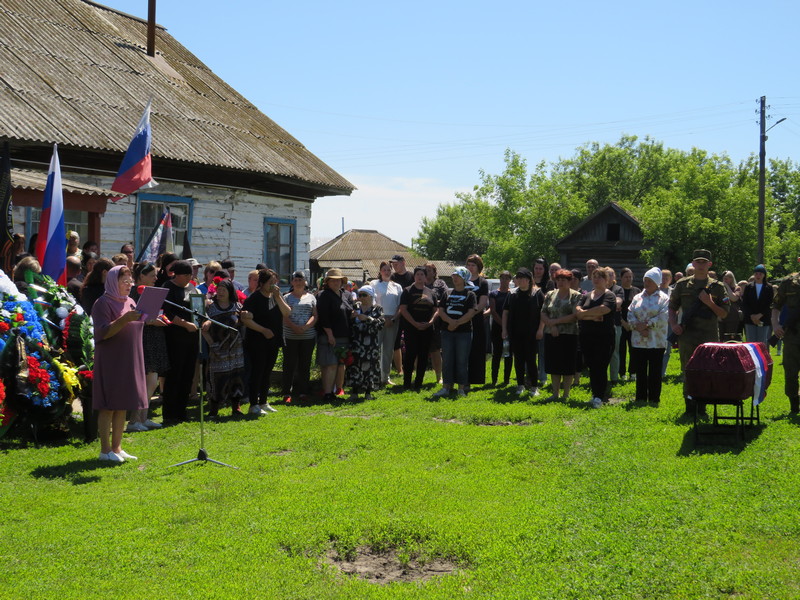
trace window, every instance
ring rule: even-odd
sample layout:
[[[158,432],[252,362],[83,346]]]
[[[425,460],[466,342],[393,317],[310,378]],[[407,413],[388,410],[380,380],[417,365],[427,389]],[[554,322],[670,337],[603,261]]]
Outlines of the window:
[[[296,221],[290,219],[266,218],[264,222],[264,258],[267,266],[278,273],[281,285],[287,287],[290,283],[291,274],[295,270],[296,250]]]
[[[77,231],[80,237],[80,242],[79,251],[84,243],[88,241],[88,212],[77,210],[64,210],[64,217],[65,233],[69,231]],[[40,223],[41,209],[37,208],[28,208],[29,213],[26,220],[29,225],[29,230],[25,232],[28,242],[32,235],[38,233]],[[92,240],[98,243],[99,245],[99,240]]]
[[[135,252],[137,257],[153,230],[158,224],[167,207],[169,207],[171,214],[174,251],[180,258],[183,248],[184,242],[187,232],[190,242],[193,204],[192,199],[173,196],[150,194],[139,194],[136,217],[135,242]]]
[[[607,223],[607,230],[606,241],[620,241],[620,223]]]

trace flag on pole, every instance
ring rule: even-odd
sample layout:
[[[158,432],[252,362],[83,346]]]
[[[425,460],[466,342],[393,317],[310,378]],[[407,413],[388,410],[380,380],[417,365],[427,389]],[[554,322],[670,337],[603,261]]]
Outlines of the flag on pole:
[[[136,260],[136,262],[147,262],[156,263],[157,257],[166,252],[174,252],[174,244],[170,209],[167,207],[158,223],[154,228]]]
[[[54,144],[53,155],[50,163],[43,201],[37,240],[35,252],[42,268],[42,274],[49,276],[60,285],[66,285],[66,237],[64,221],[63,196],[59,158],[57,152],[57,144]]]
[[[184,233],[183,243],[181,255],[181,259],[185,260],[189,259],[194,257],[193,256],[189,238],[189,230],[187,229]]]
[[[10,276],[14,265],[13,230],[11,173],[10,150],[8,142],[5,142],[3,148],[2,166],[0,164],[0,218],[5,217],[5,222],[0,229],[0,267],[4,272]]]
[[[143,188],[152,188],[158,184],[152,177],[151,148],[152,135],[150,123],[150,117],[152,98],[148,102],[133,137],[130,142],[122,163],[111,189],[125,196],[129,195]],[[116,202],[120,197],[111,199]]]

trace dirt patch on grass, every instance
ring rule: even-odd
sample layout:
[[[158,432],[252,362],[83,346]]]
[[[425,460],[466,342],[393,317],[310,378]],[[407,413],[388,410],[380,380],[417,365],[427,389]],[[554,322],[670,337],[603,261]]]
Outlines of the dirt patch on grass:
[[[402,560],[397,551],[377,552],[367,547],[358,547],[355,552],[355,556],[350,560],[341,558],[335,550],[329,550],[324,559],[325,563],[332,566],[344,574],[361,578],[377,584],[387,584],[393,582],[408,582],[425,581],[437,576],[447,575],[456,571],[457,566],[454,562],[439,558],[435,558],[423,563],[415,559]]]
[[[457,424],[461,425],[465,424],[464,421],[457,419],[453,418],[449,419],[446,419],[438,417],[433,417],[433,421],[451,424]]]
[[[283,450],[278,450],[267,453],[270,455],[277,456],[283,456],[292,453],[292,450],[288,449],[281,449]]]
[[[515,422],[509,421],[488,421],[484,422],[476,423],[476,425],[481,426],[528,426],[532,424],[530,421],[519,421]]]

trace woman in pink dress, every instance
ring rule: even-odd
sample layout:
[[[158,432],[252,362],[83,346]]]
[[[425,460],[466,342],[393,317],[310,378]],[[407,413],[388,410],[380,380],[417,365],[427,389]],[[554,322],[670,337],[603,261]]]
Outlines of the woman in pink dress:
[[[119,464],[128,459],[135,460],[135,457],[122,450],[121,445],[127,411],[147,408],[146,389],[146,379],[142,341],[144,322],[139,320],[141,313],[135,310],[135,303],[129,296],[133,281],[132,274],[128,266],[116,266],[109,270],[105,282],[105,292],[94,304],[91,315],[94,323],[95,355],[93,386],[93,408],[98,411],[98,433],[101,443],[100,460]]]

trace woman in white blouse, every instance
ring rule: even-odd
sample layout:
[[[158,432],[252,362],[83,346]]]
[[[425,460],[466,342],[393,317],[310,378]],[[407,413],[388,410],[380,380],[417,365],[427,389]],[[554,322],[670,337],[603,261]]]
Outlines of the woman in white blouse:
[[[632,359],[635,365],[636,381],[636,401],[650,402],[659,405],[662,380],[661,373],[664,353],[668,346],[667,338],[668,328],[668,296],[659,289],[662,279],[662,274],[660,268],[652,268],[644,274],[644,290],[634,297],[628,309],[628,324],[631,329]]]
[[[403,288],[397,283],[391,280],[392,266],[385,261],[380,264],[380,278],[371,281],[370,286],[375,290],[375,303],[383,309],[384,323],[383,329],[379,332],[381,348],[381,385],[392,385],[389,375],[394,352],[395,340],[397,335],[399,315],[397,312]]]

